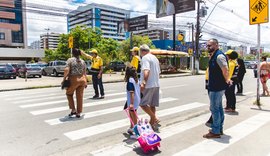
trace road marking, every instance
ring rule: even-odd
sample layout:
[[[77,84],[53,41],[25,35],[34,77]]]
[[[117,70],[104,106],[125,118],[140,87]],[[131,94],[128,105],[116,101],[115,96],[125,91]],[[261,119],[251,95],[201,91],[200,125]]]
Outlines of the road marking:
[[[157,134],[163,139],[165,139],[177,134],[181,133],[188,130],[196,127],[202,124],[209,118],[209,114],[205,114],[179,123],[178,124],[174,124],[164,128],[160,129],[160,133]],[[134,146],[136,147],[141,146],[136,142],[132,144],[123,143],[124,142],[101,149],[91,152],[90,154],[94,156],[104,156],[113,155],[116,153],[119,155],[123,155],[129,152],[133,151]]]
[[[67,110],[69,110],[69,107],[67,106],[63,106],[65,107],[58,107],[47,109],[45,109],[34,111],[29,112],[33,115],[38,115],[51,113]],[[86,107],[88,107],[98,105],[102,105],[111,103],[116,102],[125,101],[126,99],[126,97],[122,97],[124,98],[119,98],[108,100],[103,100],[96,102],[91,102],[83,104],[84,109]]]
[[[25,105],[21,105],[18,107],[24,108],[35,107],[49,105],[53,105],[55,104],[67,102],[67,99],[63,100],[53,101],[38,103]],[[113,96],[126,94],[126,92],[123,92],[119,93],[107,94],[106,97],[108,97]],[[88,96],[87,98],[83,98],[84,100],[89,99]]]
[[[84,119],[88,118],[95,117],[107,114],[112,113],[123,111],[123,106],[118,106],[120,107],[115,107],[107,109],[96,111],[92,112],[84,113],[84,117],[83,117]],[[68,118],[70,119],[62,118],[57,118],[53,119],[47,120],[44,121],[50,125],[56,125],[66,123],[69,121],[76,121],[76,118],[75,120]],[[175,101],[179,99],[173,98],[162,98],[164,99],[160,99],[160,103],[170,102],[171,101]]]
[[[232,127],[225,131],[226,132],[224,133],[229,135],[224,135],[219,139],[209,139],[205,140],[186,149],[178,153],[174,154],[174,156],[198,156],[196,155],[205,156],[210,156],[214,155],[240,140],[255,131],[259,128],[265,124],[270,121],[270,114],[268,113],[261,113],[259,114],[254,116]]]
[[[119,120],[111,122],[104,124],[99,125],[85,128],[78,130],[73,131],[65,133],[63,134],[66,136],[70,139],[74,141],[75,140],[81,139],[87,137],[88,137],[99,134],[105,132],[109,131],[129,125],[129,120],[127,119],[121,119],[123,120]],[[192,109],[197,108],[204,106],[206,106],[206,104],[204,104],[195,102],[190,104],[182,105],[180,106],[167,109],[158,111],[157,113],[159,117],[161,117],[177,113]],[[145,118],[149,116],[146,115],[143,115],[139,117],[141,118]]]
[[[161,89],[165,89],[176,88],[186,86],[188,85],[173,85],[175,86],[171,86],[161,87]]]

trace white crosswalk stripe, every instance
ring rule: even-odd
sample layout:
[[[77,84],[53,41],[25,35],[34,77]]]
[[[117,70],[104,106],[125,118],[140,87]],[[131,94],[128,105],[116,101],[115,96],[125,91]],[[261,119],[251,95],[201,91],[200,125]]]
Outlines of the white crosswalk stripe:
[[[223,135],[222,138],[215,140],[204,140],[204,141],[190,147],[178,153],[174,154],[174,156],[199,156],[197,155],[206,156],[210,156],[214,155],[243,138],[251,133],[255,131],[266,123],[270,121],[270,114],[268,113],[261,113],[259,114],[254,116],[240,123],[225,131],[225,134],[229,134],[232,136],[229,136]]]
[[[116,121],[115,121],[104,124],[99,125],[86,128],[69,132],[63,134],[66,136],[70,139],[72,140],[76,140],[95,135],[105,132],[115,129],[130,125],[129,124],[128,119],[124,119]],[[171,114],[178,113],[195,108],[197,108],[207,105],[205,104],[199,103],[195,102],[195,103],[188,104],[180,106],[162,110],[158,111],[157,113],[159,117],[163,117]],[[139,117],[141,118],[145,118],[148,116],[144,115],[143,115]]]

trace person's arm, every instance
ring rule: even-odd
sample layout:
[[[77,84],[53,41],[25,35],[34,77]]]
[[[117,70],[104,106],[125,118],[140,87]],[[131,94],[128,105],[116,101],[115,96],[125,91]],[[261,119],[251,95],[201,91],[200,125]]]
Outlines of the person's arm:
[[[134,91],[129,91],[130,95],[130,107],[129,105],[130,109],[130,110],[134,110],[134,94],[135,96]]]
[[[86,64],[84,62],[84,69],[83,74],[85,78],[86,82],[85,80],[85,87],[86,89],[88,84],[87,79],[86,68]]]
[[[102,75],[103,71],[103,62],[101,58],[100,58],[99,62],[100,61],[99,71],[98,78],[100,79]]]
[[[223,74],[223,76],[227,84],[232,84],[232,81],[230,79],[228,65],[228,63],[225,56],[223,55],[219,55],[217,58],[217,63],[221,69]]]
[[[68,76],[70,70],[68,66],[66,68],[65,66],[64,72],[63,81],[66,80],[66,79]]]
[[[146,69],[144,70],[143,71],[143,76],[144,74],[143,79],[141,83],[141,91],[143,91],[144,90],[149,77],[150,70]]]
[[[79,51],[81,51],[81,55],[87,58],[88,59],[92,60],[93,57],[90,55],[86,53],[82,50]]]

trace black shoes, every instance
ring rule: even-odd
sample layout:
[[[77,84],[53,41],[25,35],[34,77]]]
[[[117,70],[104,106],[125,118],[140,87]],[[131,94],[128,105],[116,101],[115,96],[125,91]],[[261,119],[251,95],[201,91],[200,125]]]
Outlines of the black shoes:
[[[73,117],[71,116],[78,114],[75,112],[71,112],[72,113],[68,114],[69,117]]]
[[[99,99],[104,99],[105,98],[103,94],[100,98],[99,96]]]
[[[94,99],[98,99],[100,97],[97,95],[95,95],[91,98]]]

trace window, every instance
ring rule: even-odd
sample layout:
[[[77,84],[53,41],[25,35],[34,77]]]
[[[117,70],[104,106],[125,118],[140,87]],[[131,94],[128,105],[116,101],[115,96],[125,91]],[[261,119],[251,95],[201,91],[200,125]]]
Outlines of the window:
[[[5,33],[1,33],[0,31],[0,40],[5,40]]]

